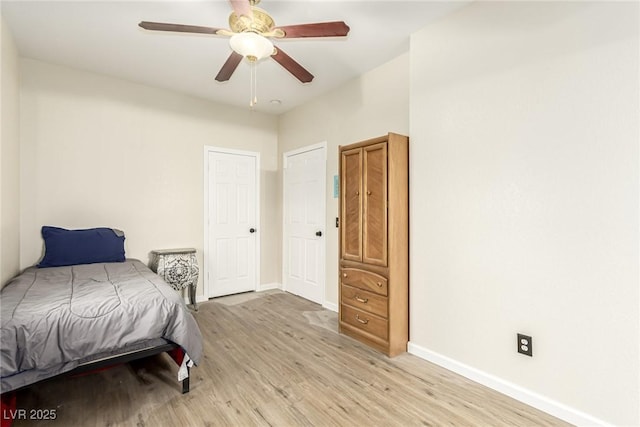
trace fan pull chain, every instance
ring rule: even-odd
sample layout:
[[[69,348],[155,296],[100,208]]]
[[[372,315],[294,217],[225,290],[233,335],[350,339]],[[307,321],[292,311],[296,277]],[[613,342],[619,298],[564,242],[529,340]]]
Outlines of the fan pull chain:
[[[250,108],[253,108],[257,103],[257,69],[256,65],[257,61],[255,60],[250,60]]]
[[[254,71],[253,76],[254,82],[253,80],[254,93],[253,105],[257,104],[258,100],[257,99],[257,65],[258,64],[254,63]]]

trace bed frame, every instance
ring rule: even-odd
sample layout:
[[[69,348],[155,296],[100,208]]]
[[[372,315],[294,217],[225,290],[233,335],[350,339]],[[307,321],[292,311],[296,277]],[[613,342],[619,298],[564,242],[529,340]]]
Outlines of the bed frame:
[[[169,342],[165,344],[128,353],[122,355],[83,364],[70,371],[58,375],[43,381],[64,376],[73,376],[81,374],[85,374],[109,368],[118,365],[128,363],[132,361],[167,352],[179,367],[184,359],[184,350],[176,344]],[[190,388],[189,376],[182,381],[182,394],[188,393]],[[186,371],[189,372],[189,366]],[[31,386],[31,385],[23,387],[24,388]]]

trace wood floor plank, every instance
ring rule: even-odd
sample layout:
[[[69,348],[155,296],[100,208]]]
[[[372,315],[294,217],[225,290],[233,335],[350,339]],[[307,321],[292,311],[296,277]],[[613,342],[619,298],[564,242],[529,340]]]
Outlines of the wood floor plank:
[[[176,377],[177,368],[168,356],[160,355],[87,376],[55,380],[18,392],[18,407],[26,409],[56,409],[57,419],[52,421],[16,420],[15,426],[324,426],[374,425],[379,426],[449,425],[457,426],[561,426],[568,424],[437,366],[408,354],[391,359],[337,332],[337,314],[323,309],[318,305],[284,292],[269,291],[221,298],[200,304],[196,317],[204,337],[205,356],[200,366],[191,369],[191,392],[182,396]]]

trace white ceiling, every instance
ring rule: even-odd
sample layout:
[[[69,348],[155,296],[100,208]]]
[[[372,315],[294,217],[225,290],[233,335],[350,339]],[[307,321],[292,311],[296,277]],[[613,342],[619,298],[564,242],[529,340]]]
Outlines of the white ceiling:
[[[144,31],[136,25],[141,20],[227,28],[231,6],[226,0],[201,1],[61,1],[1,0],[3,20],[11,30],[21,56],[109,75],[140,83],[168,89],[225,104],[249,108],[249,65],[243,61],[228,82],[220,83],[213,79],[231,52],[227,38],[218,36]],[[465,5],[469,1],[354,1],[264,0],[258,5],[273,17],[277,25],[285,25],[342,20],[352,28],[347,38],[326,38],[282,40],[274,42],[316,77],[310,84],[302,84],[271,58],[260,61],[257,69],[258,111],[279,114],[322,94],[408,50],[410,34],[426,26],[432,21]],[[282,100],[280,105],[271,104],[272,99]]]

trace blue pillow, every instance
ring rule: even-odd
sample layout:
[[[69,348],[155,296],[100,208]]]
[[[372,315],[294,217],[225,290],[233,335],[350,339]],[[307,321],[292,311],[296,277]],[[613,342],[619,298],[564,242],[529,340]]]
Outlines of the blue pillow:
[[[123,232],[117,232],[110,228],[97,228],[78,230],[69,230],[56,227],[42,226],[42,234],[45,244],[45,255],[37,267],[51,267],[108,262],[125,262],[124,238]]]

